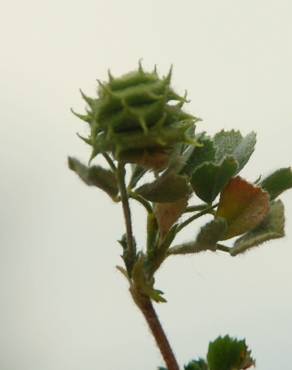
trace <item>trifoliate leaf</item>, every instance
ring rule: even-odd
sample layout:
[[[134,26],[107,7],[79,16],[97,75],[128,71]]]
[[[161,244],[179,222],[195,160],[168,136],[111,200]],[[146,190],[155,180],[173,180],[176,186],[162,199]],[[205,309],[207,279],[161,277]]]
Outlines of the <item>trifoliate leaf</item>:
[[[279,169],[268,176],[262,180],[260,184],[262,188],[266,190],[270,195],[270,199],[272,200],[276,198],[283,192],[288,189],[292,188],[292,172],[290,167],[286,168],[283,168]]]
[[[174,202],[182,198],[187,196],[190,192],[190,188],[186,177],[174,173],[170,173],[160,177],[152,183],[148,183],[138,188],[138,189],[135,191],[146,199],[150,201],[159,203],[170,202]]]
[[[180,217],[183,213],[187,205],[188,201],[188,197],[184,197],[174,202],[166,203],[158,203],[156,204],[154,209],[156,217],[159,227],[161,237],[163,238],[173,225]]]
[[[232,157],[226,157],[223,161],[218,164],[212,162],[208,162],[204,163],[198,167],[194,172],[191,178],[191,183],[194,190],[197,196],[201,199],[207,203],[212,203],[223,188],[228,182],[232,176],[236,173],[238,168],[238,164],[236,160]]]
[[[203,251],[212,250],[216,250],[216,244],[222,237],[225,233],[227,229],[227,225],[226,221],[222,218],[216,218],[202,227],[195,241],[181,244],[177,246],[170,248],[168,254],[183,254],[198,253]]]
[[[209,203],[213,202],[216,197],[227,183],[231,177],[238,173],[245,165],[253,152],[256,141],[256,136],[253,132],[243,137],[239,131],[225,131],[223,130],[215,135],[213,140],[209,137],[204,135],[204,133],[197,137],[200,146],[193,148],[191,154],[186,153],[186,163],[181,172],[188,174],[191,178],[192,185],[196,195],[206,202]]]
[[[107,193],[111,198],[115,199],[119,192],[116,178],[113,172],[110,170],[105,169],[100,166],[94,166],[88,167],[83,164],[78,160],[69,156],[68,160],[68,164],[69,168],[75,172],[81,179],[85,183],[89,186],[95,186],[101,189]]]
[[[192,361],[188,364],[184,366],[184,370],[208,370],[208,366],[205,360],[201,359],[197,360],[194,360]]]
[[[250,249],[259,245],[269,240],[283,237],[285,235],[284,228],[285,219],[284,214],[284,204],[279,200],[272,203],[269,213],[262,223],[253,230],[244,235],[236,240],[233,247],[230,250],[230,254],[233,256],[243,253]]]
[[[240,132],[235,130],[227,131],[222,130],[214,136],[214,144],[216,151],[215,160],[219,161],[227,155],[233,156],[237,161],[239,165],[238,172],[243,168],[248,161],[254,150],[256,142],[256,134],[253,132],[244,137],[242,136]]]
[[[228,228],[224,236],[221,240],[225,240],[249,231],[253,229],[260,224],[267,215],[269,211],[269,195],[261,188],[250,183],[238,176],[230,181],[221,194],[219,203],[216,214],[216,217],[221,217],[225,218],[228,224]]]
[[[244,340],[239,340],[232,338],[228,336],[217,338],[214,342],[210,342],[207,356],[208,366],[209,370],[238,370],[247,369],[255,365],[255,361],[251,356],[251,352],[248,348]]]

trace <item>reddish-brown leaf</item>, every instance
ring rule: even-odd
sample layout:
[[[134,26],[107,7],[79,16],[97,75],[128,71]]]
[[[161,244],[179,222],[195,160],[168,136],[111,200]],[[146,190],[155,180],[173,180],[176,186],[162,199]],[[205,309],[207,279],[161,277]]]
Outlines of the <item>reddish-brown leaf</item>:
[[[250,183],[238,176],[232,179],[226,186],[221,194],[219,205],[217,210],[216,217],[221,217],[225,218],[228,224],[228,229],[222,240],[228,239],[244,233],[253,229],[263,221],[269,211],[269,194],[261,188]]]
[[[175,202],[167,203],[156,203],[155,209],[155,213],[159,227],[161,237],[164,237],[165,235],[170,229],[173,225],[180,217],[184,211],[188,203],[188,197],[185,197],[180,199]]]

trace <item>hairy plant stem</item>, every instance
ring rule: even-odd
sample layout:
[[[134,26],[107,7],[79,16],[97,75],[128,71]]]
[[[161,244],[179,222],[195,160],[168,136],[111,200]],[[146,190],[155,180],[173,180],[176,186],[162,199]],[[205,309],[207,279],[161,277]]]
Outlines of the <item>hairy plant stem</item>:
[[[125,182],[125,168],[123,163],[119,162],[117,170],[117,178],[119,186],[120,191],[120,195],[123,209],[125,223],[126,231],[127,246],[126,255],[126,260],[125,262],[127,266],[128,273],[131,273],[132,268],[136,258],[136,248],[134,239],[133,235],[132,226],[131,213],[129,203],[128,195]]]
[[[185,211],[184,212],[184,213],[193,212],[200,211],[206,209],[208,206],[208,204],[204,203],[205,204],[201,204],[193,206],[186,207]]]
[[[154,337],[157,345],[161,353],[166,365],[168,370],[179,370],[179,366],[176,359],[168,340],[166,335],[160,322],[156,312],[149,297],[144,295],[132,288],[131,291],[134,300],[137,305],[143,314]]]
[[[194,215],[190,217],[186,220],[177,226],[176,233],[180,232],[183,228],[190,224],[194,220],[199,218],[206,214],[211,213],[212,213],[212,210],[218,205],[216,204],[212,206],[210,206],[204,209],[200,212],[199,212]]]
[[[164,360],[168,370],[179,370],[179,367],[171,347],[150,299],[150,298],[141,292],[136,288],[134,282],[129,289],[136,304],[143,314],[153,335]],[[120,191],[120,195],[123,209],[126,229],[127,247],[127,251],[126,255],[127,261],[125,261],[129,273],[131,274],[131,271],[136,258],[136,248],[133,234],[131,216],[131,212],[129,204],[129,196],[125,182],[125,168],[124,164],[120,162],[118,165],[116,173]]]
[[[105,153],[103,153],[103,156],[108,163],[114,173],[117,170],[115,165],[112,159],[109,154]]]
[[[151,214],[153,211],[151,204],[148,202],[141,196],[133,191],[129,190],[128,195],[129,193],[129,197],[134,199],[142,205],[143,205],[147,212]]]
[[[226,246],[222,244],[217,243],[216,246],[216,250],[218,250],[229,253],[230,255],[230,252],[231,248]]]

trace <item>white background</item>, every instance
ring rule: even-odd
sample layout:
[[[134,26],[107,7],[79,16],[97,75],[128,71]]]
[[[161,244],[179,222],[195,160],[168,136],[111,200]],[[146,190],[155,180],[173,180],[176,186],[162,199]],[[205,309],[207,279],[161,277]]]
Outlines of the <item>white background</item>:
[[[131,301],[126,282],[114,267],[120,260],[121,251],[116,241],[123,232],[121,209],[97,190],[84,186],[66,166],[66,157],[70,154],[88,160],[88,148],[74,135],[77,131],[85,133],[85,126],[69,112],[70,107],[83,112],[84,106],[78,91],[79,86],[91,96],[95,92],[96,78],[105,79],[108,67],[115,76],[136,68],[138,59],[142,57],[146,69],[156,64],[164,75],[172,62],[174,66],[173,83],[180,94],[187,88],[191,101],[188,110],[204,119],[200,126],[212,134],[221,129],[239,128],[245,135],[253,129],[258,133],[257,150],[241,175],[252,181],[260,174],[291,164],[292,82],[292,2],[288,0],[230,0],[132,1],[96,0],[2,1],[0,28],[0,67],[1,79],[0,102],[0,166],[1,170],[0,205],[0,370],[155,370],[162,361],[140,313]],[[169,259],[158,275],[157,286],[165,292],[168,303],[157,307],[181,366],[195,356],[205,356],[209,340],[226,333],[247,339],[257,360],[259,370],[291,369],[291,289],[292,193],[286,193],[282,198],[286,204],[286,238],[274,242],[236,259],[219,253]],[[136,236],[141,245],[145,234],[143,213],[139,207],[134,207]],[[195,237],[197,226],[187,228],[183,241]]]

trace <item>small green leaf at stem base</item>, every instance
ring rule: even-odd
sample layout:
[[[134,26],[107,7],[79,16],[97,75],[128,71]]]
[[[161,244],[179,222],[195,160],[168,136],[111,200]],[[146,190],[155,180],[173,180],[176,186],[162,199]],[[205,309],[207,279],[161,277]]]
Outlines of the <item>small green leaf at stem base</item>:
[[[134,282],[135,286],[136,289],[141,293],[149,297],[156,302],[167,302],[165,301],[167,300],[162,297],[163,292],[154,288],[153,286],[154,282],[154,278],[148,279],[147,279],[145,271],[145,256],[141,253],[138,258],[133,267],[132,274],[132,278]]]

